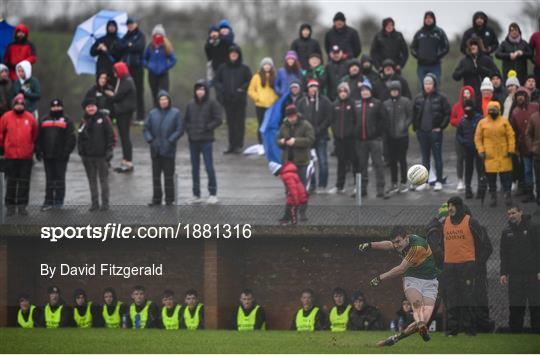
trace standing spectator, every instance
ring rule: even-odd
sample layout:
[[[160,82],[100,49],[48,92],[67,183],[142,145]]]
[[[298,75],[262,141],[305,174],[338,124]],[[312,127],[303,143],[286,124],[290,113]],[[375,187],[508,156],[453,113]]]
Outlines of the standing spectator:
[[[482,81],[486,76],[489,79],[493,73],[497,73],[498,69],[489,55],[485,54],[481,40],[477,38],[471,38],[467,43],[467,47],[465,55],[459,62],[452,76],[454,80],[458,81],[463,80],[463,86],[472,86],[475,92],[479,92]]]
[[[391,188],[389,193],[405,193],[408,191],[407,180],[407,154],[409,143],[409,128],[412,122],[413,115],[412,110],[412,101],[401,94],[401,83],[398,81],[392,81],[389,88],[390,96],[383,104],[385,110],[386,122],[386,129],[388,142],[388,152],[391,175]],[[398,186],[398,163],[401,178]]]
[[[4,155],[6,161],[5,166],[6,178],[7,182],[6,187],[5,204],[7,207],[7,216],[13,216],[16,212],[24,216],[28,214],[26,208],[29,201],[30,180],[33,162],[32,159],[34,152],[35,142],[38,135],[38,131],[35,117],[29,111],[25,110],[25,100],[23,94],[17,94],[13,100],[13,109],[5,113],[0,119],[0,155]]]
[[[529,102],[529,94],[525,88],[519,88],[515,94],[515,107],[512,111],[509,119],[510,123],[514,129],[516,136],[517,150],[519,153],[521,172],[520,172],[522,187],[525,197],[522,201],[524,203],[535,202],[534,191],[533,157],[531,150],[532,149],[531,142],[526,134],[527,127],[532,115],[540,110],[538,104]]]
[[[330,194],[343,193],[344,191],[346,176],[346,168],[348,164],[352,164],[354,173],[358,172],[358,165],[355,152],[355,138],[354,129],[356,122],[356,115],[354,99],[350,97],[350,90],[347,82],[343,82],[337,88],[338,94],[338,98],[333,104],[333,108],[331,126],[337,160],[337,175],[336,186],[328,191]]]
[[[308,204],[308,197],[304,185],[299,176],[297,167],[291,162],[287,162],[282,166],[281,164],[274,162],[269,162],[269,168],[274,176],[279,176],[285,186],[287,199],[284,214],[282,218],[278,221],[282,225],[293,224],[293,225],[297,224],[298,211],[300,206]]]
[[[161,24],[157,24],[152,31],[152,42],[148,45],[144,54],[143,62],[148,71],[148,81],[154,101],[154,107],[159,107],[158,96],[159,91],[163,90],[169,92],[169,71],[176,63],[176,57],[171,43],[166,36],[165,30]]]
[[[38,139],[36,143],[36,154],[39,160],[43,159],[46,176],[46,189],[45,200],[41,209],[42,211],[46,211],[52,208],[60,208],[63,206],[66,187],[65,176],[70,155],[76,145],[76,136],[73,121],[64,114],[62,101],[58,99],[51,100],[50,114],[39,120],[38,135]]]
[[[351,309],[352,307],[347,298],[345,290],[340,287],[336,287],[333,291],[333,295],[332,296],[334,304],[329,314],[329,322],[331,331],[347,331],[348,325]]]
[[[274,88],[278,96],[282,96],[288,93],[290,83],[294,80],[301,80],[303,76],[301,66],[297,56],[296,52],[290,50],[286,53],[283,66],[278,70],[275,83]]]
[[[494,89],[493,96],[493,100],[503,104],[506,98],[507,94],[505,85],[503,85],[502,77],[499,71],[496,73],[492,73],[490,78]]]
[[[363,81],[368,80],[372,87],[372,93],[375,98],[380,99],[383,97],[386,90],[380,76],[379,72],[374,70],[371,58],[367,54],[363,54],[360,60],[361,68],[361,72],[363,77]]]
[[[304,95],[304,93],[302,89],[302,85],[301,81],[297,79],[294,79],[290,82],[289,87],[289,96],[286,98],[284,102],[283,113],[284,114],[286,106],[293,104],[296,105]]]
[[[474,295],[475,273],[475,264],[485,259],[482,255],[488,242],[480,224],[467,213],[461,197],[453,196],[448,201],[448,215],[443,222],[444,248],[444,270],[443,274],[447,312],[447,335],[456,336],[461,328],[468,335],[476,335],[476,330],[474,316],[474,311],[476,304]]]
[[[299,37],[291,43],[290,50],[294,51],[297,53],[302,69],[306,70],[310,67],[308,62],[309,58],[312,54],[318,54],[320,58],[322,55],[322,53],[319,42],[316,39],[312,38],[312,28],[310,24],[305,23],[300,26],[299,33]]]
[[[352,99],[357,100],[361,99],[360,88],[364,81],[364,77],[361,71],[362,66],[359,60],[355,58],[348,61],[348,66],[347,75],[343,77],[341,81],[347,83],[350,90],[350,95]]]
[[[527,134],[528,138],[531,142],[531,150],[533,154],[533,165],[535,178],[536,192],[536,200],[537,206],[540,206],[540,112],[535,112],[530,118],[527,129]]]
[[[9,68],[5,65],[0,63],[0,117],[6,112],[10,110],[11,106],[12,86],[13,85],[9,76]]]
[[[202,203],[200,185],[200,156],[203,156],[204,163],[208,178],[208,188],[210,196],[207,201],[210,205],[218,203],[217,192],[217,183],[213,160],[213,150],[214,130],[222,124],[222,109],[218,102],[209,97],[209,89],[206,81],[198,80],[194,86],[194,98],[187,104],[185,120],[186,128],[189,140],[191,164],[192,165],[193,197],[189,202],[190,204]]]
[[[483,164],[477,153],[474,143],[474,137],[476,128],[479,122],[483,117],[475,108],[475,103],[471,100],[466,100],[463,104],[463,115],[457,127],[455,140],[457,155],[462,157],[465,162],[465,182],[464,186],[465,192],[465,198],[469,199],[473,198],[472,186],[471,185],[474,168],[476,165],[478,185],[478,195],[483,196],[485,189],[485,180]],[[457,175],[463,177],[463,162],[460,170]],[[460,188],[459,183],[463,184],[463,179],[458,182],[458,191],[464,190]]]
[[[239,304],[233,315],[231,322],[232,328],[234,330],[243,331],[266,330],[266,314],[264,308],[257,303],[254,297],[252,289],[244,289],[241,293],[239,299]]]
[[[25,102],[25,109],[31,112],[36,117],[38,117],[38,103],[41,96],[40,84],[37,78],[32,75],[32,66],[30,62],[26,61],[22,61],[16,65],[17,80],[14,81],[13,86],[13,97],[21,92],[24,96]]]
[[[116,48],[119,53],[120,60],[126,63],[129,70],[129,74],[133,79],[136,90],[136,120],[142,124],[145,116],[144,99],[144,78],[143,55],[146,43],[144,33],[139,29],[138,24],[133,18],[128,18],[126,23],[128,31],[118,43]]]
[[[233,153],[237,154],[241,153],[244,142],[247,96],[247,91],[252,75],[251,71],[247,65],[243,64],[241,48],[233,44],[229,49],[229,60],[219,68],[214,79],[214,83],[218,99],[225,109],[228,131],[228,148],[224,153],[226,154]]]
[[[99,112],[94,98],[85,98],[82,105],[85,112],[79,129],[78,142],[78,151],[84,165],[89,184],[91,196],[91,205],[89,211],[96,211],[100,208],[99,204],[98,181],[99,180],[101,191],[101,211],[107,211],[109,208],[108,164],[113,157],[114,135],[111,120]]]
[[[415,321],[414,319],[412,307],[410,302],[405,298],[401,302],[401,307],[396,313],[397,318],[393,321],[391,327],[394,332],[403,332],[409,324]]]
[[[113,108],[113,103],[111,97],[107,96],[106,91],[114,92],[114,88],[109,84],[108,74],[104,72],[97,75],[96,84],[91,87],[87,92],[85,96],[87,98],[92,98],[96,100],[96,104],[100,113],[107,117],[114,117]]]
[[[313,175],[310,186],[313,193],[314,191],[322,192],[326,190],[328,181],[328,167],[327,144],[329,139],[328,130],[331,122],[332,114],[332,104],[328,98],[319,92],[319,82],[316,80],[310,80],[307,85],[307,95],[303,96],[297,104],[297,108],[303,119],[307,120],[313,127],[315,135],[315,140],[314,147],[316,152],[319,171],[319,177],[318,185],[316,184],[317,180],[315,174]]]
[[[384,328],[382,315],[376,307],[372,306],[367,303],[363,293],[360,290],[352,294],[352,302],[353,306],[350,313],[347,329],[350,330],[383,330]]]
[[[481,104],[479,108],[479,110],[484,117],[487,115],[487,109],[488,105],[492,100],[493,102],[494,91],[494,87],[491,81],[487,76],[482,82],[481,86],[480,87],[481,99]]]
[[[215,26],[211,26],[208,32],[208,37],[205,46],[205,51],[207,58],[208,62],[207,67],[207,81],[212,82],[217,71],[219,67],[227,61],[228,57],[228,53],[229,47],[233,44],[225,38],[220,37],[219,27]]]
[[[459,100],[452,106],[451,114],[450,119],[450,124],[455,127],[458,126],[464,114],[464,110],[463,105],[464,101],[467,100],[476,101],[476,94],[474,90],[471,86],[463,86],[460,90]],[[462,175],[458,174],[458,178],[462,178]]]
[[[382,64],[386,60],[392,60],[395,66],[395,71],[399,73],[404,68],[409,56],[408,47],[406,42],[401,32],[395,30],[395,21],[390,17],[383,19],[381,31],[377,32],[371,44],[370,54],[376,68],[383,70]]]
[[[516,92],[520,86],[520,82],[516,76],[516,72],[512,70],[509,74],[505,84],[506,88],[507,95],[503,104],[504,109],[503,116],[509,118],[514,107],[514,96]]]
[[[290,161],[298,167],[298,174],[304,186],[307,186],[307,170],[310,160],[310,151],[315,142],[315,132],[313,126],[306,120],[299,117],[296,105],[292,104],[286,107],[285,112],[286,119],[283,122],[277,136],[277,143],[282,149],[282,159],[283,163]]]
[[[256,114],[258,123],[257,132],[259,146],[263,144],[262,137],[259,130],[264,118],[267,109],[272,106],[278,97],[274,89],[274,86],[276,78],[276,73],[273,61],[270,57],[266,57],[261,60],[259,71],[253,75],[249,84],[247,93],[253,101],[255,105]]]
[[[383,148],[382,137],[383,131],[387,124],[383,106],[381,102],[373,97],[371,84],[366,80],[360,87],[361,100],[355,101],[355,110],[357,114],[356,122],[354,131],[356,136],[355,149],[362,180],[361,191],[362,196],[366,196],[369,178],[368,171],[369,157],[372,160],[376,176],[377,197],[382,198],[389,198],[388,194],[384,190],[385,185],[384,166],[382,159],[382,152]]]
[[[150,146],[150,150],[152,161],[153,196],[149,206],[159,206],[162,202],[162,191],[161,176],[163,172],[164,178],[165,202],[168,206],[173,204],[175,197],[174,179],[176,151],[178,141],[184,133],[184,127],[180,110],[172,105],[170,96],[167,92],[162,90],[158,95],[158,102],[159,106],[151,110],[145,122],[143,134],[146,141]]]
[[[536,83],[540,85],[540,17],[538,20],[538,30],[530,36],[529,45],[530,46],[533,53],[534,73],[536,79]]]
[[[133,113],[136,108],[136,87],[133,79],[130,74],[128,67],[124,61],[114,64],[115,75],[117,79],[116,87],[114,92],[106,90],[105,93],[110,98],[113,103],[113,109],[117,124],[122,147],[123,159],[119,167],[114,170],[119,173],[127,173],[133,171],[132,152],[132,145],[130,135],[130,129]]]
[[[116,79],[114,76],[114,70],[113,65],[118,59],[117,52],[120,39],[118,36],[118,26],[115,20],[109,20],[106,25],[107,34],[97,39],[90,49],[90,56],[97,57],[96,70],[96,80],[101,73],[107,73],[110,84],[114,86],[116,83]]]
[[[535,103],[540,104],[540,89],[538,89],[536,79],[534,75],[533,74],[529,74],[526,81],[524,85],[525,89],[528,91],[530,98],[530,102],[534,102]]]
[[[221,39],[222,39],[231,45],[234,43],[235,36],[234,32],[230,23],[227,19],[222,19],[218,24],[219,34]]]
[[[327,82],[325,85],[327,89],[327,95],[330,101],[334,102],[337,98],[337,88],[341,80],[347,73],[348,65],[346,61],[342,51],[339,46],[335,45],[332,47],[329,55],[330,59],[328,63],[325,67],[325,71]]]
[[[390,98],[390,86],[393,81],[399,81],[401,89],[400,91],[400,95],[412,100],[411,92],[407,81],[396,69],[395,64],[392,59],[387,59],[382,62],[381,68],[381,77],[382,81],[380,99],[382,102]]]
[[[531,326],[533,333],[540,333],[540,263],[540,244],[538,240],[539,231],[538,226],[532,225],[531,216],[525,215],[521,207],[514,205],[509,208],[507,213],[508,219],[508,226],[503,230],[500,245],[500,284],[508,285],[509,303],[509,325],[512,332],[519,333],[523,332],[524,317],[528,300]]]
[[[295,314],[291,323],[291,330],[302,331],[315,331],[326,330],[328,326],[328,321],[326,315],[320,308],[314,305],[314,292],[309,289],[304,289],[301,294],[300,303],[301,301],[301,307]]]
[[[357,58],[360,54],[362,49],[359,36],[357,31],[347,25],[345,15],[341,12],[337,12],[333,19],[333,26],[325,35],[325,49],[328,54],[331,52],[333,46],[336,45],[343,51],[343,56],[347,59]]]
[[[442,76],[441,63],[442,58],[449,52],[449,43],[445,31],[436,25],[436,19],[435,14],[431,11],[427,11],[424,16],[423,27],[415,33],[411,47],[411,54],[418,60],[417,69],[417,75],[420,88],[427,73],[431,73],[435,75],[437,82],[440,82]]]
[[[509,122],[505,117],[501,116],[500,105],[498,102],[491,101],[488,106],[488,115],[483,118],[478,124],[475,133],[475,145],[480,157],[484,162],[484,170],[486,174],[489,186],[489,191],[491,195],[491,207],[497,206],[497,176],[499,173],[503,189],[507,206],[512,204],[511,194],[512,176],[512,157],[515,153],[515,134]]]
[[[517,23],[511,23],[509,26],[508,34],[495,53],[496,58],[502,60],[502,72],[504,81],[508,76],[508,72],[512,70],[516,71],[518,80],[521,83],[525,82],[528,73],[527,66],[527,61],[532,58],[533,54],[532,48],[529,45],[522,37],[521,29]]]
[[[307,83],[312,80],[316,80],[318,83],[318,87],[321,94],[326,96],[327,91],[326,84],[327,81],[326,76],[325,67],[323,64],[321,55],[317,53],[314,53],[309,56],[308,63],[309,61],[309,66],[305,72],[303,80],[304,87],[307,91]]]
[[[480,40],[483,45],[481,48],[483,53],[490,55],[498,49],[499,42],[497,38],[497,35],[493,29],[488,24],[488,17],[483,11],[478,11],[473,15],[472,22],[472,27],[465,31],[462,38],[461,43],[460,49],[463,54],[467,54],[468,43],[470,39],[475,38]]]
[[[443,134],[443,130],[447,127],[451,110],[449,103],[445,95],[439,92],[437,85],[437,79],[434,74],[428,73],[423,80],[423,91],[414,99],[413,106],[413,128],[416,132],[422,155],[422,160],[423,164],[429,171],[430,167],[431,153],[434,157],[437,180],[434,187],[435,192],[442,190],[443,176],[442,146]],[[427,183],[416,188],[416,190],[423,190],[427,185]]]
[[[3,63],[10,69],[10,79],[14,81],[17,80],[16,65],[25,60],[32,64],[36,64],[37,58],[35,47],[33,43],[29,41],[29,30],[27,26],[23,24],[20,24],[15,27],[13,42],[9,44],[6,48],[3,60]]]

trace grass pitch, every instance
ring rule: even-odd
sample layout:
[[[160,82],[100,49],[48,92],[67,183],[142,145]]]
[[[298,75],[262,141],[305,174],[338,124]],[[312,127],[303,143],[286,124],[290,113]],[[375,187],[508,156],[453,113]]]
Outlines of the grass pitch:
[[[181,331],[147,330],[140,331],[120,329],[116,330],[98,329],[63,329],[57,330],[37,329],[27,330],[3,327],[0,331],[0,353],[184,353],[536,353],[540,352],[540,335],[482,334],[475,337],[459,336],[448,339],[439,333],[432,334],[432,340],[426,344],[416,334],[389,348],[379,348],[375,346],[376,341],[386,338],[391,332],[350,332],[335,334],[330,332],[300,333],[289,331],[269,331],[249,333],[243,333],[228,331],[199,331],[193,332]]]

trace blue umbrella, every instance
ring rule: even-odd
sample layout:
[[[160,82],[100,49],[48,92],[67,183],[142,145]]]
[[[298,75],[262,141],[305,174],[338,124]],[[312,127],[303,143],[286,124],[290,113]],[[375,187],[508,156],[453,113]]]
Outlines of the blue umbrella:
[[[270,162],[281,163],[281,155],[282,151],[276,141],[278,132],[283,119],[283,107],[287,98],[289,97],[289,93],[279,98],[265,113],[263,121],[259,130],[261,134],[264,146],[266,158]]]
[[[118,36],[122,37],[127,31],[126,23],[127,19],[127,13],[107,10],[100,10],[97,14],[85,21],[77,27],[73,40],[68,50],[68,54],[72,61],[77,74],[95,74],[97,58],[90,55],[90,49],[97,39],[105,35],[107,30],[106,25],[109,20],[115,20],[118,25]]]
[[[14,30],[15,28],[9,24],[4,20],[0,20],[0,62],[3,62],[5,51],[8,45],[12,42],[14,34]]]

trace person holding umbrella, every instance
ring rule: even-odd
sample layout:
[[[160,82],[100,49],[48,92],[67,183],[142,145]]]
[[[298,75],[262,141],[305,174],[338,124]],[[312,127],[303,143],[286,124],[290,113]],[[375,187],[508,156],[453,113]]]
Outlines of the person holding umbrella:
[[[97,57],[96,70],[96,79],[98,79],[100,73],[107,73],[109,79],[109,83],[114,86],[116,83],[116,79],[114,76],[113,64],[118,60],[115,53],[115,49],[118,45],[119,41],[118,33],[118,26],[116,20],[108,20],[106,27],[106,35],[99,38],[96,41],[92,46],[90,50],[90,56]]]

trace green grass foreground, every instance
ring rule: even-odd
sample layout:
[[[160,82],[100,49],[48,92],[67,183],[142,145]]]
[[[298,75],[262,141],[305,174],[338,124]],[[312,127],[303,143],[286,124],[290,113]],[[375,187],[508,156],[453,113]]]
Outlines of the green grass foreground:
[[[229,331],[204,331],[196,332],[153,330],[139,331],[121,329],[117,330],[96,329],[88,330],[70,329],[54,330],[38,329],[30,330],[2,328],[0,332],[0,353],[192,353],[538,353],[540,349],[540,337],[536,335],[482,334],[475,337],[462,336],[447,338],[440,333],[434,333],[429,343],[424,343],[417,334],[389,348],[377,348],[375,342],[392,334],[389,332],[349,332],[338,334],[328,332],[306,333],[302,334],[290,331],[272,331],[249,333],[241,333]]]

